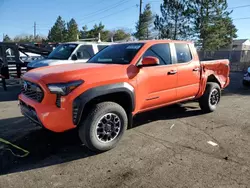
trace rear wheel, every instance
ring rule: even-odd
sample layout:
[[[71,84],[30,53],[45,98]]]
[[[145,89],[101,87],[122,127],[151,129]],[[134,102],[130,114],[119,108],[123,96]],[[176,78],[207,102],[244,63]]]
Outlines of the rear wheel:
[[[126,129],[127,129],[128,121],[127,115],[125,111],[119,104],[112,102],[103,102],[95,105],[85,119],[81,124],[79,128],[79,136],[82,142],[90,149],[94,151],[100,152],[109,150],[115,147],[119,141],[122,137]]]
[[[219,104],[221,96],[221,91],[220,87],[217,83],[209,82],[208,81],[206,88],[206,89],[203,95],[199,100],[199,104],[203,112],[207,113],[215,111],[218,104]]]

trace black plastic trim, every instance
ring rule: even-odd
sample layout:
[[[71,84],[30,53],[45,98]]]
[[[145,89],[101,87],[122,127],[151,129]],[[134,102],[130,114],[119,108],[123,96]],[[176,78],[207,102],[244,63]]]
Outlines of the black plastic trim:
[[[22,114],[31,121],[38,125],[42,127],[44,127],[40,120],[39,119],[35,110],[34,108],[33,110],[33,108],[29,106],[25,103],[23,101],[19,100],[19,103],[21,111]]]
[[[76,98],[73,103],[75,102],[79,104],[80,103],[76,122],[73,123],[76,125],[78,125],[81,119],[82,113],[85,106],[88,102],[97,97],[103,96],[109,94],[117,93],[120,92],[124,92],[128,94],[130,96],[132,105],[132,111],[134,111],[135,107],[135,97],[134,88],[129,84],[125,82],[121,82],[123,83],[119,83],[113,84],[100,86],[98,87],[92,88],[86,91]]]

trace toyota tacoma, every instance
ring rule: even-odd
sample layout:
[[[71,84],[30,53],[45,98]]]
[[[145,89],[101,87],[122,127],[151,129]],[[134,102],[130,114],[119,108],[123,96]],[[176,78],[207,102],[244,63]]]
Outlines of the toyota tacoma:
[[[63,132],[77,127],[80,139],[89,149],[96,151],[106,151],[116,146],[127,128],[132,125],[133,118],[136,114],[151,110],[176,103],[193,100],[198,101],[202,111],[205,113],[213,112],[219,103],[221,98],[221,90],[229,84],[229,60],[200,61],[195,47],[192,42],[183,41],[161,40],[151,40],[147,41],[142,41],[114,44],[109,46],[102,50],[83,64],[65,65],[38,68],[25,73],[23,77],[23,85],[22,90],[19,96],[19,102],[22,114],[31,120],[44,128],[54,132]]]

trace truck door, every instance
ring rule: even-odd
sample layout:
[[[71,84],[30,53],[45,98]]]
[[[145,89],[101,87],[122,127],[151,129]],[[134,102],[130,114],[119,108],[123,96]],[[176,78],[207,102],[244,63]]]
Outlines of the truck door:
[[[164,44],[156,44],[152,46],[143,54],[142,58],[148,56],[152,56],[158,58],[161,64],[154,66],[142,67],[137,78],[139,92],[137,97],[139,97],[138,101],[141,101],[140,110],[148,109],[170,103],[176,100],[176,96],[177,74],[177,69],[175,64],[172,64],[172,58],[170,51],[170,47],[168,43]]]
[[[177,82],[177,99],[179,100],[191,98],[194,98],[197,94],[199,90],[200,78],[200,64],[199,60],[194,56],[197,54],[192,54],[191,48],[190,48],[192,44],[180,43],[176,43],[174,44],[175,48],[175,56],[176,54],[175,62],[177,66],[178,75]]]

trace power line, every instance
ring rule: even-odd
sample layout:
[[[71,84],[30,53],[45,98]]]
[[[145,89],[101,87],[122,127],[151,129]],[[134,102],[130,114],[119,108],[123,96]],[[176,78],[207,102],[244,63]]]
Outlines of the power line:
[[[241,20],[250,19],[250,17],[243,17],[241,18],[236,18],[231,20]]]
[[[243,6],[239,6],[228,8],[229,9],[236,9],[241,8],[250,7],[250,5],[241,5]]]
[[[129,7],[128,7],[124,9],[120,10],[116,12],[103,17],[97,19],[99,20],[113,15],[118,14],[125,11],[134,7],[136,7],[136,5],[134,5]],[[85,23],[86,24],[87,24],[97,21],[96,19],[94,20],[93,20],[89,22]]]
[[[111,6],[109,6],[105,8],[100,9],[89,14],[87,14],[81,18],[85,18],[85,19],[89,17],[93,17],[94,16],[102,13],[117,7],[129,1],[132,1],[130,0],[122,0],[118,2],[119,3],[114,4]]]

